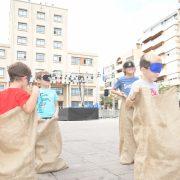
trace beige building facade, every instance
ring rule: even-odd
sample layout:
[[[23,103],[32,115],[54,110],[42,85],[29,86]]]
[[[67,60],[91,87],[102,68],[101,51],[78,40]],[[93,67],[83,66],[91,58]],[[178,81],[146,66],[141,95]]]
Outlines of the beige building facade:
[[[0,79],[1,89],[3,89],[8,82],[7,69],[8,65],[15,62],[22,62],[30,66],[33,74],[33,80],[35,77],[36,72],[43,70],[47,71],[56,76],[52,83],[52,88],[56,89],[59,96],[59,105],[62,107],[67,107],[71,106],[75,107],[84,106],[90,106],[96,103],[98,94],[97,68],[98,68],[97,64],[98,56],[88,53],[68,52],[67,45],[67,24],[68,10],[52,5],[31,3],[30,1],[11,0],[10,13],[10,45],[0,45]],[[76,77],[73,82],[72,77]],[[81,82],[81,78],[85,79]],[[81,90],[81,94],[77,92]],[[92,81],[88,80],[89,77]]]

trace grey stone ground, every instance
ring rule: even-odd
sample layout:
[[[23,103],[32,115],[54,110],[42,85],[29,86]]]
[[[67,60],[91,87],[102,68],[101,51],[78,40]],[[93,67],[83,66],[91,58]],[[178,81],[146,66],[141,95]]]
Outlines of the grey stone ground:
[[[39,180],[133,180],[133,165],[128,166],[122,165],[119,162],[118,150],[119,142],[119,126],[118,119],[116,118],[114,119],[104,119],[84,121],[61,121],[60,124],[63,140],[63,150],[62,157],[68,162],[69,168],[65,170],[58,172],[41,175],[39,176]]]

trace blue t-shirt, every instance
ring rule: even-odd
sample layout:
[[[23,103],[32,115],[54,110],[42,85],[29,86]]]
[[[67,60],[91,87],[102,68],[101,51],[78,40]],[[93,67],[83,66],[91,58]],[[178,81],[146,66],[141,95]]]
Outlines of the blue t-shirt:
[[[123,92],[128,96],[129,95],[132,83],[139,79],[138,77],[134,77],[128,78],[125,76],[121,76],[123,77],[120,77],[116,83],[115,83],[113,88],[116,89],[118,89]]]
[[[58,99],[58,97],[55,90],[49,89],[40,89],[39,95],[37,103],[37,111],[40,117],[42,118],[46,118],[50,117],[51,118],[54,114],[56,109],[55,105]]]

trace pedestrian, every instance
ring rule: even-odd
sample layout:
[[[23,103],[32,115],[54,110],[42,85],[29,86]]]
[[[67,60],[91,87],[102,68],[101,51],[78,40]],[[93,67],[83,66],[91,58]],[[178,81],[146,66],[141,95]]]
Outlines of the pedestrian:
[[[58,122],[58,114],[59,110],[58,105],[58,98],[57,94],[55,90],[51,89],[51,76],[48,72],[42,71],[36,74],[36,76],[37,83],[38,83],[40,87],[40,91],[37,104],[37,112],[39,117],[40,117],[38,121],[37,136],[36,145],[36,163],[35,168],[37,173],[46,173],[50,172],[57,171],[67,168],[67,165],[65,161],[61,158],[62,146],[62,142],[60,130]]]
[[[134,142],[132,137],[131,137],[133,133],[131,132],[132,128],[132,125],[131,118],[127,118],[131,116],[131,114],[132,110],[126,110],[125,103],[126,98],[128,95],[130,91],[132,83],[138,80],[138,77],[135,76],[135,66],[133,62],[131,61],[126,61],[123,65],[123,69],[124,75],[118,79],[111,91],[113,95],[114,94],[120,96],[118,97],[122,97],[121,100],[121,104],[119,116],[119,128],[120,141],[119,145],[120,159],[120,163],[123,164],[129,164],[133,163],[134,159],[134,152],[132,147],[130,150],[128,142],[131,142],[131,146],[130,144],[131,148],[133,143]]]
[[[59,109],[58,104],[58,98],[57,94],[55,90],[51,89],[51,76],[48,72],[42,71],[36,74],[36,79],[40,87],[40,91],[37,103],[37,111],[39,116],[43,119],[50,119],[53,117],[58,118]]]
[[[0,91],[0,153],[0,179],[35,179],[36,177],[34,164],[35,162],[34,153],[35,155],[35,135],[37,124],[34,118],[34,114],[33,112],[36,106],[39,90],[38,86],[33,86],[31,94],[27,93],[27,89],[31,76],[31,71],[29,67],[25,64],[20,62],[16,62],[8,67],[8,72],[10,80],[10,87],[4,90]]]

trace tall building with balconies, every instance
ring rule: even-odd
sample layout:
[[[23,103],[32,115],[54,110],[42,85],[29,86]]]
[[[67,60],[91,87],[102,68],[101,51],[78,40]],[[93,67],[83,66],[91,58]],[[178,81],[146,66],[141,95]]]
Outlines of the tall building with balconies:
[[[160,21],[146,29],[143,34],[139,41],[142,45],[142,51],[145,53],[152,51],[161,56],[162,56],[163,64],[163,69],[158,80],[170,85],[179,85],[180,83],[180,9],[179,9],[163,19],[160,20]]]

